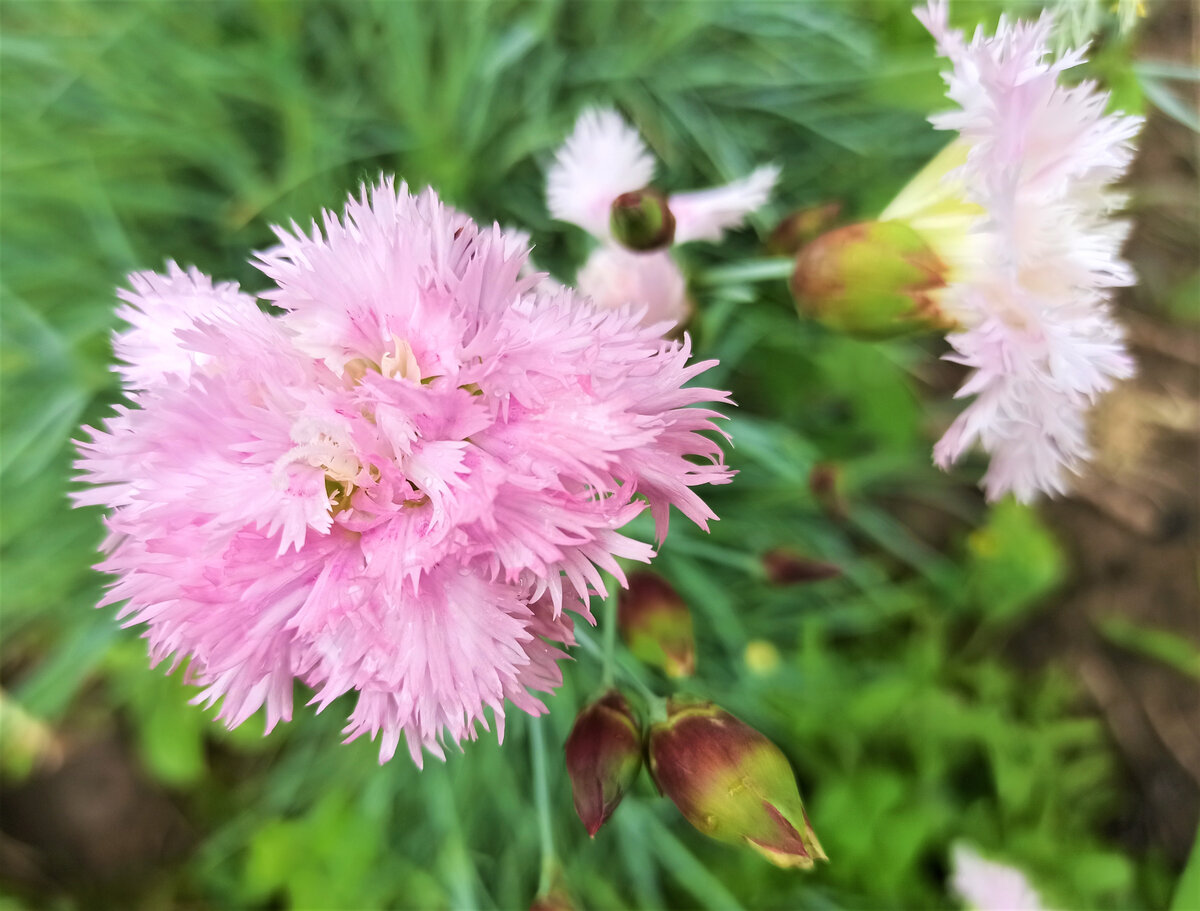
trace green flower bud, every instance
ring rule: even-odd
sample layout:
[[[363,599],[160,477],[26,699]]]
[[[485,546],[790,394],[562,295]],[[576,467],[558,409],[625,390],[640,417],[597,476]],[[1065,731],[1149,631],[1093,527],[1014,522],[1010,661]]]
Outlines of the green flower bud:
[[[693,826],[716,840],[749,846],[773,864],[785,868],[811,869],[817,860],[827,860],[804,811],[792,770],[784,754],[765,736],[711,703],[683,703],[671,700],[667,720],[651,726],[648,743],[649,769],[661,792],[670,798]]]
[[[770,641],[759,639],[748,641],[743,656],[747,669],[752,673],[759,676],[767,676],[776,672],[782,663],[782,658],[777,648]]]
[[[621,592],[618,608],[618,624],[622,637],[632,654],[643,662],[659,668],[668,676],[676,679],[693,675],[695,668],[695,644],[692,616],[685,602],[663,578],[651,572],[636,572],[629,577],[628,589]]]
[[[675,218],[669,208],[666,195],[651,186],[643,189],[622,194],[615,199],[611,207],[610,228],[614,238],[622,245],[634,251],[645,252],[667,248],[674,239],[676,224]]]
[[[902,221],[874,221],[851,225],[824,234],[804,247],[799,253],[791,281],[791,289],[799,312],[837,331],[864,338],[886,338],[920,330],[947,329],[954,325],[940,310],[940,291],[946,286],[947,266],[917,231]]]
[[[25,779],[35,771],[52,771],[63,763],[65,750],[62,740],[45,722],[30,714],[4,691],[0,688],[0,772],[16,780]]]
[[[633,783],[642,764],[642,739],[640,727],[625,698],[617,690],[612,690],[581,711],[566,742],[565,748],[566,766],[571,782],[575,809],[591,838],[610,816]]]
[[[803,246],[831,228],[836,223],[843,207],[840,202],[830,202],[823,204],[810,206],[793,211],[778,224],[769,237],[766,246],[768,252],[775,255],[795,255]]]

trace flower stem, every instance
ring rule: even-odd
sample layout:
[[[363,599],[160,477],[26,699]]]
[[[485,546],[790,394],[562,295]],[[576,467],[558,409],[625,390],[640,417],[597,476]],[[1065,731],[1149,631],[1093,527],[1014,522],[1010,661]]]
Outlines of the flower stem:
[[[539,880],[538,895],[543,894],[550,888],[557,861],[555,852],[551,819],[545,744],[542,726],[544,722],[542,717],[529,717],[530,744],[534,790],[534,799],[538,820],[542,860]]]
[[[620,589],[614,581],[610,581],[608,595],[604,601],[603,620],[604,625],[603,636],[602,675],[603,686],[607,689],[613,687],[615,672],[615,660],[616,640],[618,621],[617,613],[619,594]]]
[[[623,683],[631,685],[638,690],[647,701],[652,701],[659,698],[655,692],[645,683],[636,667],[636,662],[623,656],[612,661],[615,678],[619,674]],[[588,630],[581,626],[574,631],[579,647],[589,654],[599,658],[603,661],[603,649],[590,634]]]
[[[790,278],[795,268],[794,257],[771,257],[744,261],[729,265],[710,268],[697,277],[697,283],[704,286],[718,286],[728,284],[783,280]]]

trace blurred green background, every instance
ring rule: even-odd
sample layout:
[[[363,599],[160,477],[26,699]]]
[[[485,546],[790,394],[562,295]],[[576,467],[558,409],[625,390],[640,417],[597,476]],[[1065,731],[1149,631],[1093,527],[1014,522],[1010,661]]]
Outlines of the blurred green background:
[[[950,847],[962,839],[1027,870],[1054,908],[1167,908],[1188,846],[1129,829],[1139,796],[1120,746],[1054,644],[1035,662],[1018,646],[1074,579],[1079,555],[1037,512],[1006,502],[987,510],[972,485],[979,461],[946,478],[929,465],[929,445],[952,415],[954,379],[931,342],[858,344],[797,320],[783,281],[755,268],[772,224],[794,207],[839,201],[848,217],[874,215],[943,141],[924,119],[946,105],[931,42],[903,2],[191,2],[5,2],[0,4],[3,348],[3,558],[1,908],[522,909],[534,898],[540,861],[530,727],[540,723],[548,776],[551,829],[571,893],[581,908],[954,908],[946,883]],[[257,291],[265,283],[246,260],[271,241],[270,223],[311,217],[381,171],[394,172],[477,216],[531,230],[539,266],[569,280],[591,241],[545,214],[543,170],[581,108],[592,102],[615,102],[645,134],[669,189],[712,185],[772,159],[784,167],[775,202],[726,244],[682,250],[698,311],[691,327],[700,356],[720,358],[710,384],[732,389],[735,483],[709,498],[722,520],[708,537],[678,521],[656,565],[692,605],[700,641],[698,678],[689,685],[766,733],[789,755],[831,864],[805,876],[701,837],[644,780],[592,843],[574,815],[560,750],[578,708],[599,686],[598,661],[582,646],[541,723],[512,714],[502,748],[490,735],[420,772],[402,757],[380,768],[371,743],[339,744],[345,701],[316,718],[308,709],[264,740],[259,719],[230,734],[193,706],[179,679],[147,668],[143,640],[94,607],[104,581],[90,569],[101,533],[97,510],[71,511],[66,498],[75,428],[104,418],[119,393],[110,369],[115,285],[170,258]],[[1135,67],[1135,38],[1118,34],[1108,4],[1079,0],[1070,11],[1103,34],[1090,74],[1107,80],[1128,110],[1159,105],[1175,126],[1193,116],[1176,83],[1195,81],[1195,68]],[[1198,651],[1183,637],[1125,620],[1108,638],[1194,685]],[[839,565],[842,577],[809,585],[771,586],[760,555],[778,546]],[[1161,294],[1164,309],[1187,321],[1196,270]],[[838,503],[814,494],[808,479],[815,465],[836,465]],[[996,4],[957,4],[953,16],[966,26],[998,16]],[[623,666],[666,693],[669,685],[625,659]]]

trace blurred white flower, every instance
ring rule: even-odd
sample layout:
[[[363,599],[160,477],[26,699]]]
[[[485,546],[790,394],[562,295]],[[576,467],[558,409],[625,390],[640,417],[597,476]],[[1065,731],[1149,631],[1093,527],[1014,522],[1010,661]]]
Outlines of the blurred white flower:
[[[557,153],[547,179],[547,203],[552,217],[578,225],[603,242],[577,275],[577,289],[607,309],[628,304],[645,309],[644,325],[669,320],[676,326],[686,320],[691,310],[686,294],[686,279],[666,251],[634,252],[618,245],[610,228],[612,205],[619,196],[646,188],[654,178],[655,162],[638,133],[613,109],[588,109],[580,115],[574,129]],[[779,167],[770,164],[722,187],[667,196],[666,203],[675,220],[673,242],[718,241],[726,230],[739,226],[748,214],[766,203],[779,176]]]
[[[780,175],[780,168],[775,165],[766,165],[758,168],[745,177],[721,187],[670,195],[669,206],[676,220],[675,243],[683,243],[698,240],[719,241],[726,230],[740,226],[747,215],[766,204]]]
[[[1023,873],[1015,868],[987,860],[971,847],[960,843],[954,847],[952,858],[954,867],[951,886],[958,897],[973,911],[1048,911],[1037,892]]]
[[[1141,119],[1104,112],[1109,97],[1088,80],[1071,87],[1059,85],[1060,73],[1084,61],[1082,48],[1048,60],[1052,19],[1046,14],[1035,23],[1001,21],[992,38],[977,30],[970,43],[947,25],[947,4],[936,1],[917,13],[954,67],[945,75],[949,96],[961,109],[930,118],[937,128],[959,132],[958,148],[945,162],[961,157],[962,165],[944,172],[941,192],[928,195],[926,210],[907,190],[884,216],[905,218],[920,231],[940,224],[939,211],[959,220],[964,211],[944,204],[949,187],[977,209],[969,244],[938,251],[957,264],[942,301],[964,329],[947,337],[955,352],[950,359],[975,369],[957,396],[975,398],[934,448],[935,462],[945,469],[976,442],[992,455],[984,485],[991,500],[1010,492],[1027,502],[1040,492],[1064,493],[1068,474],[1089,457],[1085,416],[1097,397],[1134,371],[1120,328],[1108,310],[1113,288],[1135,283],[1132,269],[1119,255],[1128,226],[1109,217],[1124,201],[1111,187],[1129,165]]]
[[[686,291],[686,280],[667,251],[640,253],[627,250],[615,244],[606,244],[595,249],[578,273],[576,280],[578,291],[589,296],[600,309],[615,309],[631,302],[647,308],[641,322],[645,325],[669,323],[667,330],[685,322],[692,310]]]

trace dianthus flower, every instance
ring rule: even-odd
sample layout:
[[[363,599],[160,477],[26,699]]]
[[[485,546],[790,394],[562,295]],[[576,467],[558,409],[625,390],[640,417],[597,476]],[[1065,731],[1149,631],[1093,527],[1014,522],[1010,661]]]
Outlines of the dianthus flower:
[[[1089,456],[1085,417],[1097,397],[1134,371],[1120,328],[1108,310],[1114,288],[1135,283],[1131,267],[1119,256],[1128,226],[1109,217],[1124,201],[1111,187],[1129,165],[1141,119],[1104,112],[1109,97],[1088,80],[1071,87],[1060,83],[1060,74],[1084,61],[1084,48],[1050,60],[1051,17],[1011,24],[1002,19],[992,38],[978,30],[969,44],[947,25],[946,2],[933,2],[917,13],[953,67],[946,77],[949,97],[960,109],[930,118],[938,129],[958,131],[958,139],[880,217],[909,222],[951,266],[942,304],[961,329],[948,335],[953,360],[974,370],[957,395],[974,398],[935,447],[935,462],[945,469],[977,441],[992,457],[983,485],[991,499],[1010,492],[1026,502],[1041,492],[1064,493],[1067,479]]]
[[[987,860],[972,847],[961,843],[954,846],[952,888],[957,895],[971,911],[1047,911],[1041,897],[1023,872],[1013,867]]]
[[[558,151],[547,179],[547,203],[552,217],[578,225],[602,242],[577,274],[577,288],[605,310],[632,304],[645,308],[645,323],[681,325],[691,313],[685,278],[667,249],[636,253],[617,244],[609,227],[613,202],[623,194],[646,189],[654,180],[655,162],[638,133],[611,109],[588,109],[579,116],[573,131]],[[718,188],[670,195],[665,201],[674,219],[673,242],[719,241],[726,230],[740,225],[748,214],[765,204],[780,174],[776,165],[762,166],[744,178]]]
[[[600,312],[564,288],[540,293],[537,276],[522,276],[528,252],[520,237],[478,226],[427,191],[417,197],[385,179],[310,231],[276,229],[280,245],[259,255],[256,265],[275,284],[260,296],[276,310],[269,314],[247,293],[171,263],[166,274],[136,273],[119,314],[130,324],[114,338],[129,402],[79,446],[81,477],[92,485],[75,499],[108,507],[105,571],[117,577],[103,603],[125,602],[119,616],[146,625],[152,660],[188,661],[188,675],[231,728],[265,705],[267,729],[291,717],[294,679],[313,687],[319,708],[351,690],[358,694],[345,734],[381,736],[380,761],[391,758],[403,733],[414,761],[475,735],[489,705],[501,737],[505,700],[534,715],[545,707],[530,691],[552,691],[561,681],[559,644],[573,644],[570,610],[590,620],[588,597],[605,591],[600,569],[625,582],[616,558],[649,561],[653,548],[620,533],[622,526],[648,506],[662,540],[672,505],[702,527],[714,516],[691,488],[729,481],[719,445],[706,435],[718,414],[695,404],[728,401],[725,392],[682,386],[713,363],[688,364],[689,342],[665,342],[628,310]]]

